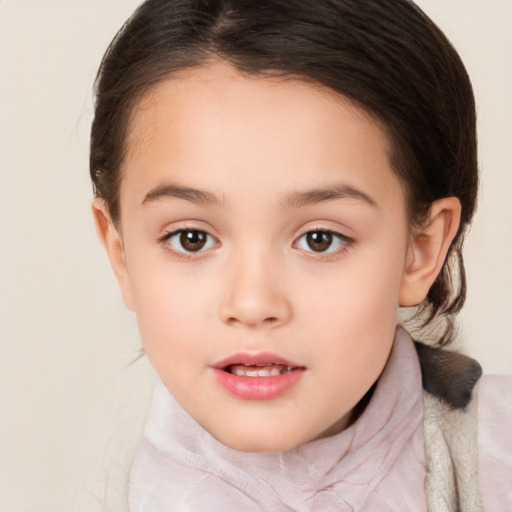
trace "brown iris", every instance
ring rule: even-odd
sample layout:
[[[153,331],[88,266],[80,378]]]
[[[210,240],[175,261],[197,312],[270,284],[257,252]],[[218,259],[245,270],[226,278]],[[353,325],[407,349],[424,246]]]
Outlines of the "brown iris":
[[[307,233],[306,238],[307,243],[311,250],[317,252],[323,252],[327,250],[331,246],[333,241],[333,237],[332,233],[324,231],[314,231]]]
[[[201,250],[206,244],[208,235],[204,232],[195,230],[189,230],[187,231],[183,231],[180,235],[180,242],[182,246],[186,251],[191,252],[196,252]]]

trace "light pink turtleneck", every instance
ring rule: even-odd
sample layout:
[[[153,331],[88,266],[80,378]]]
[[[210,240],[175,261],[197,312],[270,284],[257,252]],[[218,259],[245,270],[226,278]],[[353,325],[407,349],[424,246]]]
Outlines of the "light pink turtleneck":
[[[161,383],[157,384],[144,436],[130,475],[129,500],[131,512],[167,512],[270,511],[323,512],[334,511],[425,512],[427,508],[424,485],[425,467],[423,432],[423,404],[420,368],[412,340],[404,330],[399,327],[389,360],[368,406],[359,419],[350,427],[336,436],[312,442],[289,451],[278,453],[243,453],[227,447],[216,440],[187,414]],[[512,509],[512,460],[511,434],[505,434],[506,424],[494,425],[500,400],[489,400],[489,406],[479,410],[479,421],[486,426],[479,434],[479,445],[491,446],[480,451],[482,469],[486,474],[481,481],[486,491],[482,493],[486,512],[495,512]],[[508,487],[500,495],[505,498],[492,498],[496,493],[496,457],[500,462],[499,471],[502,476],[510,477]],[[497,396],[494,392],[495,385],[484,380],[483,387],[485,396]],[[500,452],[501,441],[505,436],[508,440],[510,450],[506,456]],[[509,413],[501,418],[511,426],[508,432],[512,432],[512,404],[508,404]]]

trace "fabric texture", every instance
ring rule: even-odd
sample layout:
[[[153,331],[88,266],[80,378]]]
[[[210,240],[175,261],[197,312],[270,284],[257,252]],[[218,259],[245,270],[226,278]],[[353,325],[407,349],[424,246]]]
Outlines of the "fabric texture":
[[[424,409],[424,430],[426,461],[426,491],[429,512],[446,512],[450,511],[483,512],[478,481],[477,426],[477,410],[478,398],[476,385],[482,374],[482,368],[476,361],[462,354],[428,346],[415,341],[415,346],[419,359],[422,374]]]
[[[465,409],[451,409],[446,403],[425,392],[424,397],[425,412],[424,421],[425,450],[427,462],[426,489],[429,512],[448,512],[452,511],[475,512],[483,512],[478,481],[477,434],[477,399],[472,400]]]
[[[512,510],[512,376],[487,375],[483,377],[479,386],[478,433],[479,478],[482,501],[485,512],[503,512]]]

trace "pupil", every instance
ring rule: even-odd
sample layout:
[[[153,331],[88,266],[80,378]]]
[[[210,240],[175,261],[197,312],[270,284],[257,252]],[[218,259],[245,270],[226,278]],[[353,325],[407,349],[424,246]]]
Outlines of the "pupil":
[[[313,251],[318,252],[322,252],[326,250],[331,246],[332,242],[332,234],[328,232],[320,231],[315,231],[307,234],[307,241],[308,245]]]
[[[198,251],[203,248],[206,242],[206,233],[199,231],[183,231],[180,236],[180,242],[184,249],[191,252]]]

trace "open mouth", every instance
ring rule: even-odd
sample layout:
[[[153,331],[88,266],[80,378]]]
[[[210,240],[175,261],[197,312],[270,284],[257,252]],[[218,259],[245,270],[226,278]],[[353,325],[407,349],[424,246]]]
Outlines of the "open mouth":
[[[237,376],[250,377],[276,377],[291,372],[294,368],[283,364],[260,364],[256,365],[234,364],[230,364],[223,368],[224,371]]]
[[[268,400],[277,398],[285,394],[297,385],[304,375],[307,369],[306,367],[291,361],[271,352],[267,351],[258,353],[240,352],[218,362],[211,366],[218,384],[226,391],[237,398],[245,400]]]

